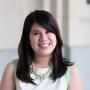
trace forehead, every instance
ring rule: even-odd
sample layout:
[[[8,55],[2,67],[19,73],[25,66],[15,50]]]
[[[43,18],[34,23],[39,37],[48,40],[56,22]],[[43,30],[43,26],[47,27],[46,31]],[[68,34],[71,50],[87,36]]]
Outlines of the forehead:
[[[40,25],[36,23],[34,23],[31,28],[33,30],[31,31],[36,30],[45,30],[45,31],[47,30]]]

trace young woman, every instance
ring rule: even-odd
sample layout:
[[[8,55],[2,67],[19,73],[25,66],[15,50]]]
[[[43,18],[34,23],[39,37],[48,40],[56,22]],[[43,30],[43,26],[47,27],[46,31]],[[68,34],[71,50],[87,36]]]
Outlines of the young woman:
[[[75,67],[72,62],[71,62],[63,57],[62,53],[62,49],[63,43],[60,34],[58,25],[56,21],[52,15],[48,12],[43,10],[37,10],[33,12],[32,12],[27,16],[25,20],[22,34],[20,42],[18,49],[18,52],[19,58],[8,64],[5,70],[4,74],[2,78],[1,84],[1,88],[0,90],[43,90],[81,90],[81,82],[79,72]]]

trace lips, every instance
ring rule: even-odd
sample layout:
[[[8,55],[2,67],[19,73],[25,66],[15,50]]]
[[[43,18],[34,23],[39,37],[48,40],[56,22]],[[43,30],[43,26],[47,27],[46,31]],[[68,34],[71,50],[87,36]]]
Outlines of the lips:
[[[50,44],[51,43],[43,43],[38,45],[40,46],[38,47],[44,48],[48,48]]]

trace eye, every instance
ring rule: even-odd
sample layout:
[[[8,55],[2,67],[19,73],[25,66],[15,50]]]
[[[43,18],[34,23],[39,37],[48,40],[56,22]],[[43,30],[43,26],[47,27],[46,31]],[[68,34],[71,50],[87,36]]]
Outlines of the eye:
[[[50,31],[46,31],[47,34],[51,32]]]
[[[41,33],[37,30],[33,30],[31,31],[32,35],[37,35]]]
[[[48,31],[46,31],[46,34],[52,33],[54,32]]]
[[[38,32],[33,32],[33,35],[37,35],[41,33]]]

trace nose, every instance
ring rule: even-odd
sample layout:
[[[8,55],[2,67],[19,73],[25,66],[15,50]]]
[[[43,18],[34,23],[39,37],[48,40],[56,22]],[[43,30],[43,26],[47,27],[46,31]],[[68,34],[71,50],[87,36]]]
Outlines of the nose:
[[[47,36],[46,33],[41,33],[40,36],[39,41],[46,41],[47,40]]]

